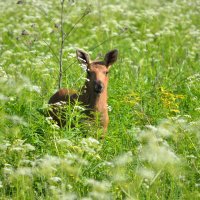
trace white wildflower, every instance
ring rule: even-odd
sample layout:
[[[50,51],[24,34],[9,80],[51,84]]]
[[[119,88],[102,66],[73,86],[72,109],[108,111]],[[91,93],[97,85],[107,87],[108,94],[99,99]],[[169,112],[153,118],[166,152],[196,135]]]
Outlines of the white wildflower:
[[[50,180],[55,183],[59,183],[63,181],[62,180],[60,177],[51,177]]]
[[[182,115],[186,118],[191,119],[192,118],[191,115]]]
[[[107,200],[111,199],[109,194],[108,191],[111,187],[111,184],[110,183],[106,181],[102,181],[102,182],[92,179],[88,179],[85,183],[92,186],[92,190],[93,191],[89,192],[89,197],[93,198],[91,199]]]
[[[145,126],[151,130],[151,131],[156,132],[158,131],[157,127],[151,125],[147,125]]]
[[[74,189],[73,188],[71,184],[67,184],[67,188],[70,190]]]
[[[54,119],[50,116],[45,118],[47,121],[52,121]]]
[[[9,146],[11,146],[10,142],[6,140],[5,141],[4,139],[2,144],[0,144],[0,149],[3,150],[7,150]]]
[[[133,157],[132,152],[130,151],[121,155],[116,158],[115,157],[114,164],[117,166],[124,166],[132,161]]]
[[[84,72],[85,72],[89,69],[87,69],[87,66],[88,65],[81,63],[81,65],[80,65]]]
[[[57,191],[58,189],[56,186],[52,185],[51,186],[50,184],[49,189],[53,191]]]
[[[19,152],[25,150],[21,147],[13,147],[12,146],[11,151],[14,151]]]
[[[38,93],[42,92],[41,91],[41,87],[34,85],[31,87],[30,86],[30,91],[34,91]]]
[[[10,99],[8,97],[3,94],[0,93],[0,100],[4,101],[8,101]]]
[[[148,144],[143,146],[141,152],[140,151],[140,156],[141,160],[147,161],[153,164],[163,165],[163,166],[168,163],[169,164],[173,164],[178,162],[179,160],[179,159],[174,152],[170,149],[164,146],[159,145],[155,143],[151,143],[153,144]]]
[[[72,141],[68,140],[69,139],[61,138],[63,139],[58,139],[57,142],[59,144],[63,144],[67,146],[72,146],[73,145]]]
[[[87,140],[90,144],[97,145],[99,144],[99,141],[91,137],[90,136]]]
[[[153,179],[155,175],[154,171],[151,170],[146,168],[139,168],[137,172],[138,174],[144,178],[149,179],[149,180]]]
[[[68,53],[67,57],[68,55],[68,58],[74,58],[75,56],[75,54],[73,53]]]
[[[25,167],[21,167],[19,168],[15,171],[15,175],[26,176],[32,176],[32,172],[31,168]]]
[[[0,183],[0,188],[3,188],[3,184],[1,180]]]
[[[64,193],[66,194],[61,194],[59,197],[60,200],[77,200],[78,199],[76,194],[72,193]]]
[[[192,159],[197,159],[197,157],[192,154],[191,155],[187,155],[186,157]]]
[[[24,145],[25,149],[28,151],[34,151],[35,149],[36,148],[32,145],[27,143],[25,144]]]
[[[76,154],[68,153],[66,156],[65,162],[66,160],[69,164],[76,163],[80,163],[82,165],[87,165],[88,163],[88,161],[80,157]]]
[[[114,167],[113,163],[111,162],[105,161],[101,164],[104,166],[110,167]]]
[[[22,159],[21,161],[20,159],[20,164],[23,165],[33,166],[34,164],[34,162],[30,160],[26,159]]]
[[[108,105],[107,104],[108,111],[111,112],[112,111],[112,107]]]
[[[60,101],[55,103],[52,105],[61,106],[66,104],[66,102],[64,101]]]
[[[179,175],[179,177],[178,177],[181,181],[185,181],[186,179],[187,178],[183,175]]]
[[[5,167],[3,169],[4,174],[6,175],[10,174],[9,175],[13,173],[14,172],[13,167],[9,164],[5,164]]]
[[[91,185],[93,188],[93,190],[102,191],[108,191],[110,189],[111,185],[110,183],[106,181],[102,181],[102,182],[92,179],[88,179],[87,181],[86,179],[86,184]]]
[[[58,125],[54,123],[55,124],[51,124],[51,127],[56,130],[59,130],[60,129],[60,125],[59,127]]]
[[[166,128],[165,128],[161,126],[159,127],[158,128],[158,134],[163,137],[166,138],[172,135],[172,132]]]
[[[83,106],[79,106],[77,105],[73,107],[75,108],[74,109],[80,110],[81,111],[85,111],[85,108]]]
[[[15,124],[20,124],[26,126],[27,126],[27,124],[22,117],[16,116],[18,115],[13,115],[11,116],[7,115],[6,118],[10,120]]]

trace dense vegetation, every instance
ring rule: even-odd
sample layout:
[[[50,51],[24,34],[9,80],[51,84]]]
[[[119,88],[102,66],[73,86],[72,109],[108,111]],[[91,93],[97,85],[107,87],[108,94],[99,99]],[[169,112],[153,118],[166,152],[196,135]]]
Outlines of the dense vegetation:
[[[200,199],[200,193],[200,84],[200,64],[199,60],[200,34],[200,1],[196,0],[132,0],[65,0],[63,12],[61,6],[62,1],[56,0],[24,0],[20,1],[8,0],[1,0],[0,7],[0,118],[0,199],[104,199]],[[110,122],[107,135],[104,141],[100,139],[101,130],[97,122],[81,123],[79,119],[84,117],[81,111],[81,105],[67,107],[68,124],[65,129],[58,128],[45,114],[49,97],[58,89],[58,80],[61,49],[63,50],[63,68],[62,87],[78,89],[84,84],[85,74],[76,59],[75,52],[76,48],[81,48],[89,52],[93,59],[115,48],[119,49],[119,58],[110,71],[109,94],[109,110]],[[63,27],[65,37],[64,47],[61,48],[61,31]],[[61,25],[61,14],[64,19]],[[72,121],[75,127],[71,126]]]

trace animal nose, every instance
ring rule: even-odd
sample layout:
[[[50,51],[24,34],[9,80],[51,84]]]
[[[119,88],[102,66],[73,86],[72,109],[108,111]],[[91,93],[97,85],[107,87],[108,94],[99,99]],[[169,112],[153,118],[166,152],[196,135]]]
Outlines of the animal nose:
[[[103,90],[103,83],[100,81],[95,81],[94,84],[94,88],[96,93],[101,93]]]

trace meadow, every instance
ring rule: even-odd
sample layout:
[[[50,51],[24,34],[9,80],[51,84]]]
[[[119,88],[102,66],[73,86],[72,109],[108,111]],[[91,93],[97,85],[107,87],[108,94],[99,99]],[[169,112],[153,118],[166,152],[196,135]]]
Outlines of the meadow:
[[[0,137],[0,199],[26,200],[33,199],[90,200],[94,199],[99,200],[121,199],[125,200],[200,199],[200,19],[200,0],[122,0],[41,0],[0,0]],[[48,108],[47,103],[52,94],[58,89],[59,81],[59,66],[62,60],[63,73],[61,87],[79,89],[85,81],[85,73],[76,59],[75,52],[77,48],[83,49],[89,53],[93,59],[100,57],[110,50],[118,48],[119,54],[118,60],[112,67],[109,74],[108,101],[110,122],[107,134],[104,140],[100,139],[102,131],[98,121],[91,123],[80,123],[84,117],[81,104],[74,107],[68,106],[66,112],[69,118],[66,128],[58,128],[45,113]],[[62,41],[62,32],[65,37]]]

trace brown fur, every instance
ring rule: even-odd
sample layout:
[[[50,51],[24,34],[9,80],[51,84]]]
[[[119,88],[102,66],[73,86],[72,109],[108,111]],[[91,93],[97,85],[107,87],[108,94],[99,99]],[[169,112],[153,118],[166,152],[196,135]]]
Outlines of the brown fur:
[[[73,103],[76,99],[87,108],[85,112],[87,115],[91,115],[91,111],[100,113],[101,123],[103,127],[105,133],[107,130],[109,120],[107,104],[107,94],[108,80],[109,80],[108,76],[108,72],[110,67],[117,59],[118,51],[114,50],[109,52],[105,55],[104,61],[97,61],[91,62],[87,53],[81,50],[77,50],[77,56],[78,60],[82,62],[83,64],[87,66],[87,79],[84,85],[81,90],[81,94],[79,95],[74,91],[66,89],[61,89],[54,94],[49,100],[49,104],[54,104],[60,102],[68,102]],[[56,112],[57,107],[53,107],[53,109],[50,113],[51,117],[56,121],[58,125],[62,127],[66,125],[66,120],[63,116],[62,120],[60,120],[57,115],[57,110]]]

